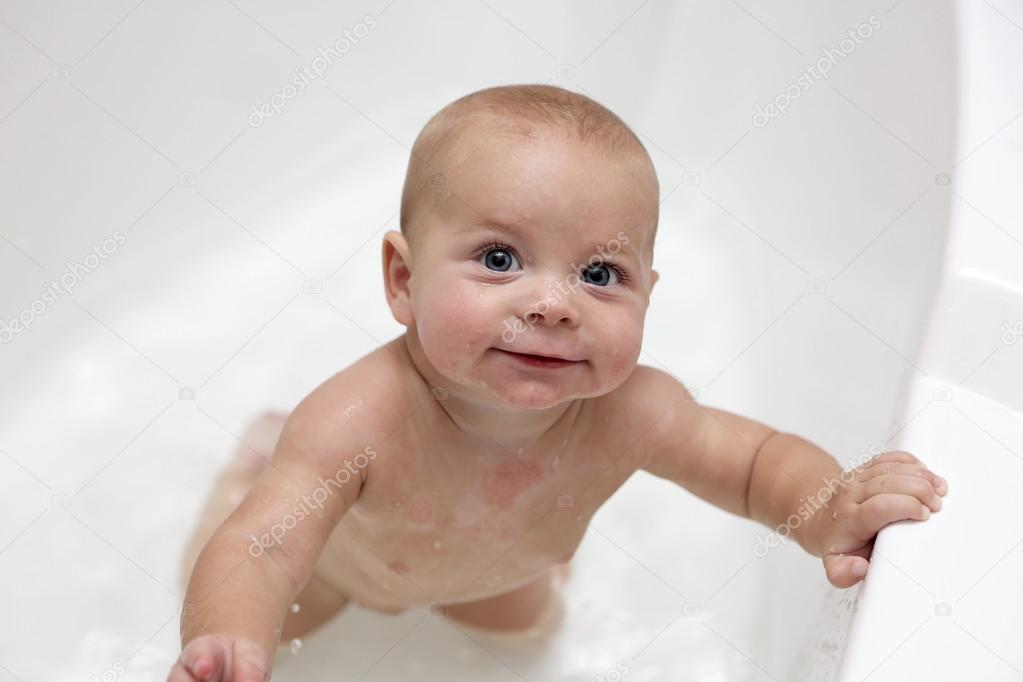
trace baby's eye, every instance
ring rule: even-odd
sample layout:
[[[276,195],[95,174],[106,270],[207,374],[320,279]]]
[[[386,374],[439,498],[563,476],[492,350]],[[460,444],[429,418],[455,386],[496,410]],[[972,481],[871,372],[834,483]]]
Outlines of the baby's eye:
[[[582,279],[588,283],[600,286],[606,286],[620,282],[620,278],[617,269],[604,263],[599,263],[584,267],[582,271]]]
[[[502,272],[508,271],[516,259],[509,249],[501,246],[495,246],[487,250],[482,256],[484,265],[490,269],[495,271]]]

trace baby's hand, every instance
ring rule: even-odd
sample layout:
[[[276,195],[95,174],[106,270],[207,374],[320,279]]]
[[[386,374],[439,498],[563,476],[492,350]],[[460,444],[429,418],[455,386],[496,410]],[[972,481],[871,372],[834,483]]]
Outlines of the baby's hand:
[[[261,646],[249,640],[217,635],[207,635],[194,638],[187,644],[168,677],[168,682],[263,682],[269,679],[271,661]]]
[[[826,509],[819,511],[820,519],[816,527],[827,578],[834,587],[847,588],[859,582],[865,575],[877,532],[886,525],[904,519],[926,520],[941,508],[941,499],[947,492],[948,486],[945,480],[931,472],[922,462],[908,452],[894,451],[881,454],[861,468],[854,470],[856,478],[839,488]]]

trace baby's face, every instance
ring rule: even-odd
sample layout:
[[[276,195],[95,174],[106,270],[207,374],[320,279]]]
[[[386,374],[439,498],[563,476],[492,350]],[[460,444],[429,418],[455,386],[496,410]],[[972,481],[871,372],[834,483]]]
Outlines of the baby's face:
[[[509,406],[534,409],[548,408],[569,399],[605,394],[622,383],[634,369],[639,356],[646,310],[656,274],[652,270],[652,236],[658,200],[656,179],[646,160],[636,155],[613,159],[576,141],[546,135],[535,138],[500,135],[465,135],[447,157],[445,184],[433,184],[424,200],[431,204],[416,220],[410,297],[417,335],[425,355],[442,375],[472,391],[492,397]],[[536,367],[505,351],[560,357],[577,362],[557,367]]]

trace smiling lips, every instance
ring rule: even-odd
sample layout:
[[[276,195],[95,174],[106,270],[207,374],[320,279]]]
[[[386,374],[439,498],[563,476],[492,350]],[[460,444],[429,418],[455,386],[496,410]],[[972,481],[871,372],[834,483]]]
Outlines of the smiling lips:
[[[502,349],[496,349],[517,361],[531,367],[546,368],[552,369],[571,366],[579,363],[583,361],[570,360],[555,356],[550,356],[509,351]]]

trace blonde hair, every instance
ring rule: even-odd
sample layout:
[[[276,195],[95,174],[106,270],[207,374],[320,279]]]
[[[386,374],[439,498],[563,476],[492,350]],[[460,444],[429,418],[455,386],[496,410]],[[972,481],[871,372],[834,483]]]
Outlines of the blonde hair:
[[[468,128],[479,123],[489,124],[498,131],[530,136],[536,126],[571,136],[612,156],[639,155],[646,160],[656,184],[656,174],[646,149],[634,132],[613,112],[587,96],[558,87],[538,84],[489,87],[466,95],[450,103],[432,116],[420,132],[412,146],[401,199],[399,228],[407,237],[414,212],[417,208],[424,188],[431,182],[440,182],[443,169],[443,155]],[[656,232],[657,217],[655,206],[654,227]]]

